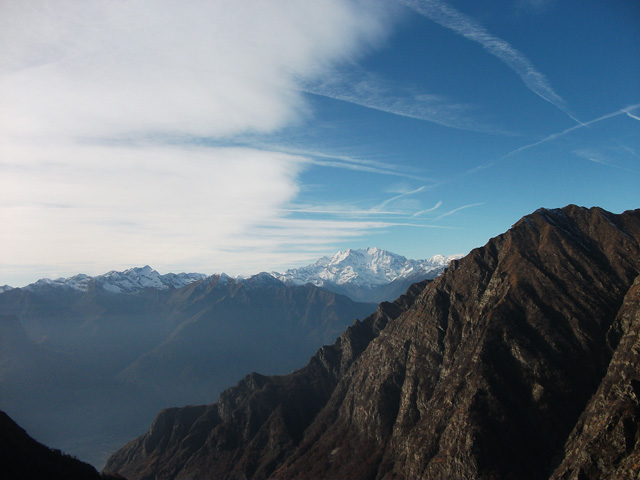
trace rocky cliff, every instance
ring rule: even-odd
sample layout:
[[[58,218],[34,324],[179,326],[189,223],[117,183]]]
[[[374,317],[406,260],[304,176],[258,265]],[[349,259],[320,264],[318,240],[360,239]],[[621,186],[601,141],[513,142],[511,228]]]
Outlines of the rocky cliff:
[[[215,405],[161,411],[149,432],[112,455],[105,470],[135,479],[206,478],[386,479],[407,478],[564,479],[638,476],[638,344],[640,288],[634,281],[640,273],[640,210],[614,215],[603,210],[569,206],[562,209],[536,211],[450,267],[443,275],[427,285],[417,285],[394,304],[383,304],[373,316],[347,330],[333,346],[322,348],[304,369],[284,377],[264,377],[254,373],[223,394]]]

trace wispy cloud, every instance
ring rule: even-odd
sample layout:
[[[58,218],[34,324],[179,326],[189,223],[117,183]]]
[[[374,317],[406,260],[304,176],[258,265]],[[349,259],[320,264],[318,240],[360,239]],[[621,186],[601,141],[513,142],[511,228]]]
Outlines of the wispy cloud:
[[[431,207],[431,208],[419,211],[413,214],[412,217],[417,217],[426,213],[429,213],[436,210],[441,206],[443,202],[442,201],[438,201],[435,206]]]
[[[420,93],[384,80],[371,73],[351,71],[347,72],[335,70],[309,81],[300,81],[300,89],[308,93],[354,104],[367,108],[405,117],[426,121],[452,128],[501,135],[513,135],[514,133],[483,120],[477,111],[477,106],[455,102],[442,95]]]
[[[273,151],[292,154],[301,157],[310,164],[324,167],[351,170],[407,178],[416,180],[427,181],[432,180],[418,173],[421,173],[414,168],[402,165],[346,155],[334,154],[312,150],[296,148],[278,145],[266,144],[263,147],[268,150]]]
[[[640,117],[639,117],[635,115],[631,114],[629,110],[624,110],[624,113],[629,117],[636,120],[640,121]]]
[[[461,210],[473,207],[478,206],[484,205],[484,201],[480,203],[475,203],[461,206],[447,212],[438,216],[433,220],[440,220],[453,214]]]
[[[597,118],[574,126],[557,133],[552,134],[536,142],[520,147],[509,152],[499,159],[502,160],[509,157],[526,150],[557,139],[562,137],[572,132],[580,129],[589,127],[594,124],[621,115],[626,115],[635,118],[630,112],[640,108],[640,104],[635,104],[608,114],[603,115]]]
[[[478,43],[491,54],[498,58],[518,75],[527,87],[534,93],[561,110],[577,122],[580,123],[569,109],[564,99],[555,92],[545,75],[536,69],[532,62],[521,52],[504,40],[491,34],[487,29],[474,19],[457,10],[446,3],[439,0],[399,0],[416,12],[468,39]]]
[[[626,171],[631,172],[632,170],[622,167],[613,163],[604,155],[600,152],[594,149],[590,148],[583,148],[581,149],[575,149],[572,153],[580,158],[588,160],[592,162]]]
[[[314,261],[319,257],[334,249],[337,242],[353,240],[373,232],[381,233],[391,229],[400,227],[422,229],[456,230],[456,227],[430,223],[370,220],[350,220],[329,218],[319,219],[278,218],[254,225],[248,234],[238,238],[238,240],[228,252],[236,262],[231,265],[224,260],[225,264],[236,270],[241,269],[247,272],[255,272],[255,260],[253,265],[249,259],[256,259],[251,252],[264,252],[264,257],[260,261],[260,265],[267,265],[266,269],[281,269]],[[220,270],[227,268],[220,262]],[[305,256],[300,254],[306,252]]]
[[[420,187],[416,189],[409,190],[401,193],[385,200],[371,209],[373,212],[382,210],[386,208],[390,204],[405,197],[413,195],[424,191],[429,187],[425,185]]]
[[[322,205],[312,205],[294,207],[287,209],[280,209],[284,212],[297,213],[328,214],[330,215],[360,217],[373,216],[406,216],[406,212],[386,210],[379,210],[379,211],[348,206],[338,206],[334,205],[330,206]]]

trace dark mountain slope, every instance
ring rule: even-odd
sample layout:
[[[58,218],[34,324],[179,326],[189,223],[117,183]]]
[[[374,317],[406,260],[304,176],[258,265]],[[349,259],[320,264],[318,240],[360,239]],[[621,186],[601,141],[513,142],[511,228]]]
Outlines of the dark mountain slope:
[[[216,406],[200,407],[186,435],[176,432],[177,425],[164,415],[168,425],[154,430],[120,450],[110,459],[106,470],[121,472],[132,478],[262,478],[267,477],[307,479],[443,478],[530,479],[547,478],[559,467],[558,472],[582,470],[586,478],[600,477],[592,465],[614,461],[581,438],[580,422],[589,424],[591,406],[605,416],[604,432],[622,428],[626,444],[615,451],[620,468],[629,472],[635,450],[634,410],[622,400],[621,415],[606,418],[609,401],[587,405],[605,378],[619,385],[622,374],[616,376],[616,354],[629,359],[629,346],[637,336],[637,317],[632,315],[634,294],[630,289],[640,270],[640,210],[615,215],[596,208],[588,209],[570,206],[563,209],[538,211],[522,219],[512,229],[452,265],[443,275],[425,287],[378,335],[367,338],[343,369],[338,355],[328,360],[326,349],[320,351],[306,369],[286,378],[247,377],[236,390],[225,392]],[[314,420],[308,425],[296,415],[295,398],[307,399],[299,385],[310,384],[322,376],[309,368],[324,362],[336,375],[335,387],[317,399],[322,405],[307,412]],[[197,435],[202,439],[195,451],[175,456],[166,453]],[[632,395],[638,363],[622,362]],[[590,467],[580,467],[581,450],[591,452]],[[225,407],[230,401],[243,407],[239,412]],[[344,352],[340,339],[332,351]],[[280,431],[294,432],[283,440]],[[257,443],[265,448],[247,448]]]
[[[598,389],[581,416],[566,445],[564,460],[554,474],[552,479],[563,480],[587,478],[610,479],[637,478],[640,474],[640,279],[640,275],[626,296],[622,307],[610,332],[609,345],[615,350],[607,372]]]
[[[119,477],[101,475],[91,466],[58,451],[50,449],[34,440],[5,413],[0,410],[0,477],[5,480],[114,480]]]

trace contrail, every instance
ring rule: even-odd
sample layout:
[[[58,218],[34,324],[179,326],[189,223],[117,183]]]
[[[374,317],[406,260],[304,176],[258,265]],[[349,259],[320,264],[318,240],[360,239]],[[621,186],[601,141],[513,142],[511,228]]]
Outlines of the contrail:
[[[561,132],[552,134],[534,143],[520,147],[508,153],[499,159],[504,159],[522,151],[561,137],[573,131],[590,126],[601,121],[620,115],[626,114],[628,116],[637,120],[640,120],[640,119],[629,112],[640,108],[640,104],[636,104],[621,109],[617,111],[607,114],[587,122],[582,122]]]
[[[499,59],[515,72],[532,92],[558,108],[579,124],[582,124],[569,109],[564,99],[555,92],[544,74],[538,71],[527,57],[507,42],[491,34],[477,21],[439,0],[399,0],[416,12],[470,40],[481,44],[485,50]]]
[[[482,203],[477,203],[465,205],[454,209],[443,214],[435,218],[435,220],[439,220],[452,214],[464,209],[476,206],[484,205],[484,202],[480,202]]]

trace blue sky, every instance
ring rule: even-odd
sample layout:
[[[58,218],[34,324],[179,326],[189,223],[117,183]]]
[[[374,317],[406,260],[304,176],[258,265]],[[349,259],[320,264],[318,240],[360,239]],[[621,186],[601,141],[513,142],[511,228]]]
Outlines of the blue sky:
[[[243,274],[300,266],[342,249],[376,246],[413,258],[469,252],[539,207],[561,207],[570,203],[618,212],[640,207],[640,5],[635,1],[496,0],[492,1],[316,1],[190,2],[185,6],[166,1],[110,2],[0,1],[0,245],[0,283],[20,286],[44,277],[96,274],[148,264],[161,271]]]

